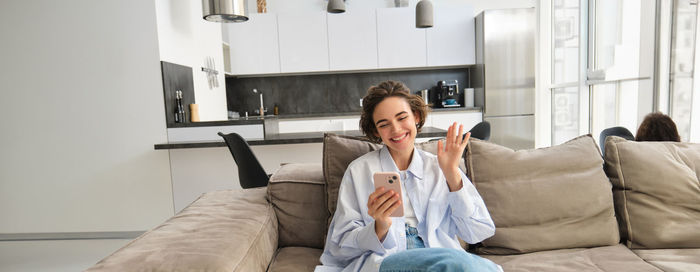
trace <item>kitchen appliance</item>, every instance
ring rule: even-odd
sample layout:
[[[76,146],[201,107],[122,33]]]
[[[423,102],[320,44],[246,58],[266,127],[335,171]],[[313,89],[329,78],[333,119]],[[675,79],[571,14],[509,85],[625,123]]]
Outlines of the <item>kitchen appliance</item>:
[[[458,81],[456,80],[450,80],[448,81],[438,81],[436,86],[434,87],[435,93],[434,99],[435,103],[435,107],[447,108],[450,107],[460,107],[461,105],[460,95]]]
[[[422,99],[423,99],[424,103],[428,104],[429,106],[430,102],[429,95],[429,91],[426,89],[422,89],[424,90],[420,90],[420,94]]]
[[[508,9],[486,10],[482,12],[475,18],[476,37],[476,65],[471,71],[471,84],[475,89],[475,106],[483,108],[483,119],[491,124],[491,142],[515,149],[525,149],[534,148],[535,128],[535,31],[536,17],[534,8]]]

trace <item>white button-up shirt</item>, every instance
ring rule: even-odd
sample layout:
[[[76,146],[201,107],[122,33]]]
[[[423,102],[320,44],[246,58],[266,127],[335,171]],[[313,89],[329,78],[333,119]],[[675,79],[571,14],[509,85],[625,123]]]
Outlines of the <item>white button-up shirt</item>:
[[[339,189],[337,208],[329,228],[324,251],[321,257],[322,265],[316,267],[316,271],[377,271],[383,259],[390,254],[406,250],[405,221],[403,217],[392,217],[392,224],[383,242],[379,241],[375,231],[375,221],[368,213],[367,203],[370,194],[374,192],[373,176],[374,172],[399,172],[387,148],[387,147],[365,154],[351,163],[345,173]],[[414,148],[413,156],[407,171],[406,179],[402,180],[419,223],[417,229],[427,248],[446,248],[461,249],[457,236],[469,243],[477,243],[493,235],[496,228],[482,199],[465,174],[460,171],[464,187],[457,191],[450,193],[445,177],[440,168],[436,156],[430,153]]]

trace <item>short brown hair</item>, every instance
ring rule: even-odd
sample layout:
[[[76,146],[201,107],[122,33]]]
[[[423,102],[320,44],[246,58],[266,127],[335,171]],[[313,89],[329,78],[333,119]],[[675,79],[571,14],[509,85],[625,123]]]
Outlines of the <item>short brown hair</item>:
[[[377,105],[386,98],[391,97],[399,97],[405,99],[408,103],[413,113],[420,121],[416,124],[418,133],[423,126],[429,110],[423,99],[419,96],[411,93],[410,89],[404,84],[400,82],[391,80],[382,82],[375,86],[370,87],[367,92],[362,101],[362,111],[360,121],[360,128],[367,138],[377,143],[381,142],[381,138],[376,136],[377,129],[373,119],[373,114]]]
[[[644,119],[637,131],[635,139],[637,141],[667,141],[680,142],[680,137],[678,133],[676,125],[670,117],[660,112],[655,112],[647,115]]]

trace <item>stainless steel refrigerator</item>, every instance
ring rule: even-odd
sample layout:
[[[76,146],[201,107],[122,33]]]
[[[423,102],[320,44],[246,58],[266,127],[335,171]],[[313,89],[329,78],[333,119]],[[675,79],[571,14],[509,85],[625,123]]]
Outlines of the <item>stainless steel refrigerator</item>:
[[[515,149],[526,149],[534,147],[535,125],[535,43],[536,15],[534,7],[525,9],[508,9],[486,10],[480,13],[475,19],[476,35],[476,65],[471,74],[471,83],[475,90],[475,106],[483,106],[484,120],[491,124],[491,137],[489,141]]]

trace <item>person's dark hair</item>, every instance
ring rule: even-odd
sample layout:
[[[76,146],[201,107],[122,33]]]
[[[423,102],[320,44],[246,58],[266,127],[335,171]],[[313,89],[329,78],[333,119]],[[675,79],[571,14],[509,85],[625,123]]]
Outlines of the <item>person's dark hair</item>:
[[[680,137],[678,133],[676,125],[670,117],[660,112],[655,112],[647,115],[644,119],[637,131],[635,139],[637,141],[669,141],[680,142]]]
[[[365,136],[371,140],[378,143],[381,142],[381,138],[376,136],[377,130],[373,118],[374,111],[377,105],[387,97],[400,97],[405,99],[408,103],[415,117],[420,121],[416,124],[418,133],[423,126],[428,112],[428,107],[419,95],[412,94],[409,88],[401,82],[393,81],[384,81],[375,86],[370,87],[367,92],[362,101],[362,111],[360,121],[360,127]]]

